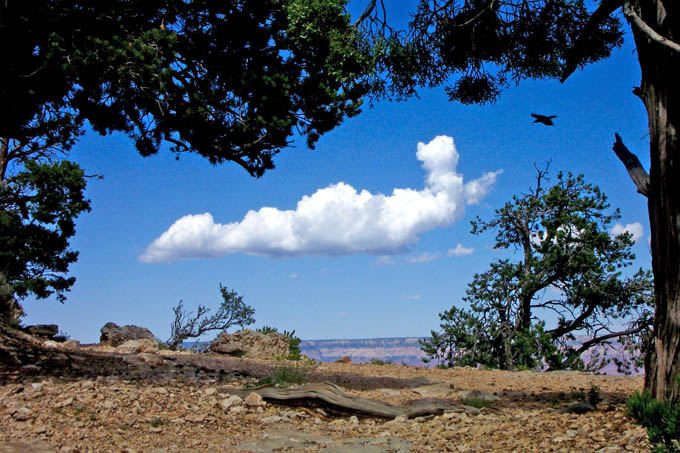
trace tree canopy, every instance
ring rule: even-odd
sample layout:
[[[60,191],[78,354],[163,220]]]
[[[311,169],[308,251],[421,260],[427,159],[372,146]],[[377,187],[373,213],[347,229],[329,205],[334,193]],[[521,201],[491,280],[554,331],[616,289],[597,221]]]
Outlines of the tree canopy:
[[[75,220],[82,212],[90,210],[90,202],[83,196],[86,184],[82,169],[76,164],[68,161],[38,163],[32,159],[25,163],[25,170],[13,176],[0,185],[0,243],[4,245],[0,249],[0,283],[6,283],[11,291],[11,296],[22,299],[31,294],[40,299],[55,295],[59,301],[65,301],[65,294],[75,282],[75,277],[65,277],[70,265],[77,260],[78,252],[70,249],[69,240],[75,233]],[[10,298],[1,298],[0,303],[0,319],[9,315],[7,311],[12,305]]]
[[[631,251],[632,241],[628,232],[613,238],[607,228],[619,217],[618,210],[610,212],[606,197],[597,187],[585,182],[582,176],[557,174],[557,184],[545,188],[547,173],[541,169],[537,176],[536,186],[523,196],[515,196],[488,221],[478,219],[472,222],[474,234],[480,234],[487,230],[495,231],[495,249],[514,249],[519,260],[501,259],[492,264],[488,270],[476,275],[468,288],[463,301],[470,304],[469,308],[453,307],[440,315],[442,332],[432,332],[432,339],[423,342],[425,352],[451,365],[484,365],[502,369],[531,368],[548,366],[552,369],[571,368],[582,369],[581,353],[615,339],[636,347],[638,356],[646,349],[652,322],[653,286],[650,272],[641,269],[631,277],[622,276],[622,269],[629,265],[634,256]],[[553,329],[546,329],[542,317],[556,315],[558,323]],[[576,333],[587,336],[588,340],[577,346],[572,345]],[[610,357],[590,366],[603,366]],[[619,365],[631,367],[630,361]]]
[[[5,149],[0,157],[3,178],[9,160],[26,158],[49,149],[68,150],[88,122],[101,135],[120,130],[129,135],[142,155],[156,154],[164,143],[170,143],[173,152],[196,152],[215,163],[234,161],[256,177],[273,167],[273,156],[288,145],[294,132],[300,132],[312,147],[321,135],[341,123],[345,117],[357,115],[363,97],[369,92],[373,61],[371,50],[351,25],[342,0],[267,0],[262,2],[154,0],[114,0],[82,2],[55,0],[47,1],[9,1],[0,6],[0,40],[6,44],[0,50],[0,105],[7,114],[0,123],[0,135]]]

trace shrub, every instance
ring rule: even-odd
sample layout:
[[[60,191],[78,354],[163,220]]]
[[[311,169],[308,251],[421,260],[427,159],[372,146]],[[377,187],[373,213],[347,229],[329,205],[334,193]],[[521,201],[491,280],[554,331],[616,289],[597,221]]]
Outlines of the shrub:
[[[215,314],[211,316],[207,316],[210,309],[199,304],[195,315],[191,312],[186,312],[183,308],[182,300],[172,309],[176,317],[171,325],[171,336],[166,343],[173,350],[184,341],[189,338],[196,338],[209,331],[219,330],[224,332],[233,325],[244,326],[249,325],[255,322],[253,317],[255,310],[244,302],[242,296],[220,284],[220,291],[223,301]]]
[[[473,394],[467,397],[461,399],[461,403],[464,405],[474,407],[479,409],[490,406],[492,404],[489,400],[482,398],[478,396],[473,393]]]
[[[676,453],[680,452],[680,409],[675,405],[669,403],[665,403],[652,398],[648,390],[644,389],[641,393],[636,391],[628,400],[626,404],[626,411],[628,415],[635,419],[637,423],[646,428],[649,440],[652,446],[652,451],[656,453]]]
[[[293,365],[284,365],[276,368],[271,377],[271,383],[276,386],[286,387],[292,385],[299,385],[303,384],[307,381],[307,377],[309,373],[309,368],[297,364]]]
[[[381,365],[379,366],[388,365],[392,365],[392,362],[388,360],[384,361],[379,359],[372,358],[370,361],[370,364],[373,365]]]

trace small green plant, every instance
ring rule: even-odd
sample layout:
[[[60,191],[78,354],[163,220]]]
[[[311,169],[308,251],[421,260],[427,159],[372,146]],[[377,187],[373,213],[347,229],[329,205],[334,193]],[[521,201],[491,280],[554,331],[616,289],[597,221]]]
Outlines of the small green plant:
[[[602,400],[599,389],[596,385],[591,384],[590,389],[586,392],[584,388],[577,389],[574,387],[572,387],[569,395],[569,399],[585,403],[589,403],[591,406],[596,407]]]
[[[370,364],[373,365],[378,365],[382,366],[387,365],[392,365],[392,362],[388,360],[383,361],[383,360],[373,358],[373,359],[370,360]]]
[[[88,418],[89,420],[89,421],[93,422],[97,420],[96,414],[92,413],[93,414],[90,414]]]
[[[300,347],[301,339],[295,335],[295,330],[289,331],[284,330],[282,334],[288,338],[289,346],[289,351],[287,359],[290,360],[299,361],[301,358],[301,351]],[[268,326],[264,326],[255,330],[265,335],[272,333],[278,333],[278,329],[275,327]]]
[[[157,416],[150,421],[151,426],[155,428],[161,427],[168,424],[168,419],[163,417]]]
[[[294,365],[284,365],[276,368],[271,377],[272,383],[276,386],[286,387],[292,385],[299,385],[306,382],[309,371],[310,368],[296,364]]]
[[[469,396],[461,399],[461,403],[464,405],[473,407],[479,409],[490,406],[491,402],[488,400],[473,394]]]
[[[600,394],[599,389],[597,386],[591,384],[591,386],[587,394],[587,402],[591,404],[593,407],[597,407],[597,405],[601,402],[603,398]]]
[[[676,453],[680,452],[680,409],[675,405],[669,403],[665,403],[652,398],[648,390],[644,389],[641,393],[636,391],[626,402],[626,411],[637,423],[646,428],[649,440],[652,447],[652,451],[656,453]]]

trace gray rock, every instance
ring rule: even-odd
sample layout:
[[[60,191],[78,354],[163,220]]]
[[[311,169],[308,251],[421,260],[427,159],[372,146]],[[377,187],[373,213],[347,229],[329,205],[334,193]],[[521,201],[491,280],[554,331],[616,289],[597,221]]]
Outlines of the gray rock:
[[[41,442],[0,442],[0,453],[24,453],[28,452],[35,453],[57,453],[57,449],[48,444]]]
[[[289,348],[289,342],[286,336],[277,332],[273,332],[266,335],[259,332],[247,329],[232,334],[222,333],[210,344],[209,349],[212,352],[242,357],[261,359],[269,359],[284,358],[288,356]]]
[[[116,347],[116,351],[125,354],[148,353],[158,352],[158,342],[154,339],[143,338],[143,339],[132,340],[128,340]]]
[[[149,339],[154,340],[154,337],[151,331],[143,327],[128,325],[122,327],[112,322],[109,322],[100,329],[101,334],[100,339],[100,344],[107,344],[116,347],[129,340]]]
[[[246,396],[245,401],[246,406],[251,407],[259,407],[264,405],[264,400],[259,394],[252,392]]]
[[[239,406],[243,404],[243,399],[237,395],[231,395],[231,396],[224,400],[220,403],[223,409],[228,409],[232,407],[233,406]]]
[[[17,409],[11,414],[13,419],[19,421],[25,421],[29,419],[31,415],[31,410],[26,407],[22,407]]]
[[[57,335],[59,330],[58,325],[54,324],[39,324],[37,325],[31,325],[26,327],[26,330],[32,335],[41,337],[52,338]]]

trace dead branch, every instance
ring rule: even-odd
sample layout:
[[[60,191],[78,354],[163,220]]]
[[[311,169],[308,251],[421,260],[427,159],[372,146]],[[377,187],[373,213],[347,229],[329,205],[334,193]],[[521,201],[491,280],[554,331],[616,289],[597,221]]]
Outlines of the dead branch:
[[[390,419],[400,416],[411,418],[430,415],[439,415],[445,412],[465,412],[465,406],[444,400],[435,400],[427,399],[414,401],[402,406],[394,406],[382,401],[358,397],[344,393],[338,386],[327,383],[321,384],[309,384],[293,389],[269,387],[254,389],[236,390],[229,389],[227,393],[236,394],[243,397],[252,392],[258,394],[265,400],[274,403],[295,406],[304,405],[325,406],[331,410],[349,413],[356,413]]]
[[[639,17],[635,12],[628,1],[625,2],[623,7],[624,15],[641,31],[654,41],[676,52],[680,52],[680,44],[677,43],[664,37],[658,33]]]
[[[642,166],[637,156],[630,152],[627,147],[623,144],[622,140],[618,133],[615,133],[615,137],[616,141],[613,146],[613,150],[624,165],[630,176],[637,188],[638,192],[648,198],[649,184],[649,175]]]

